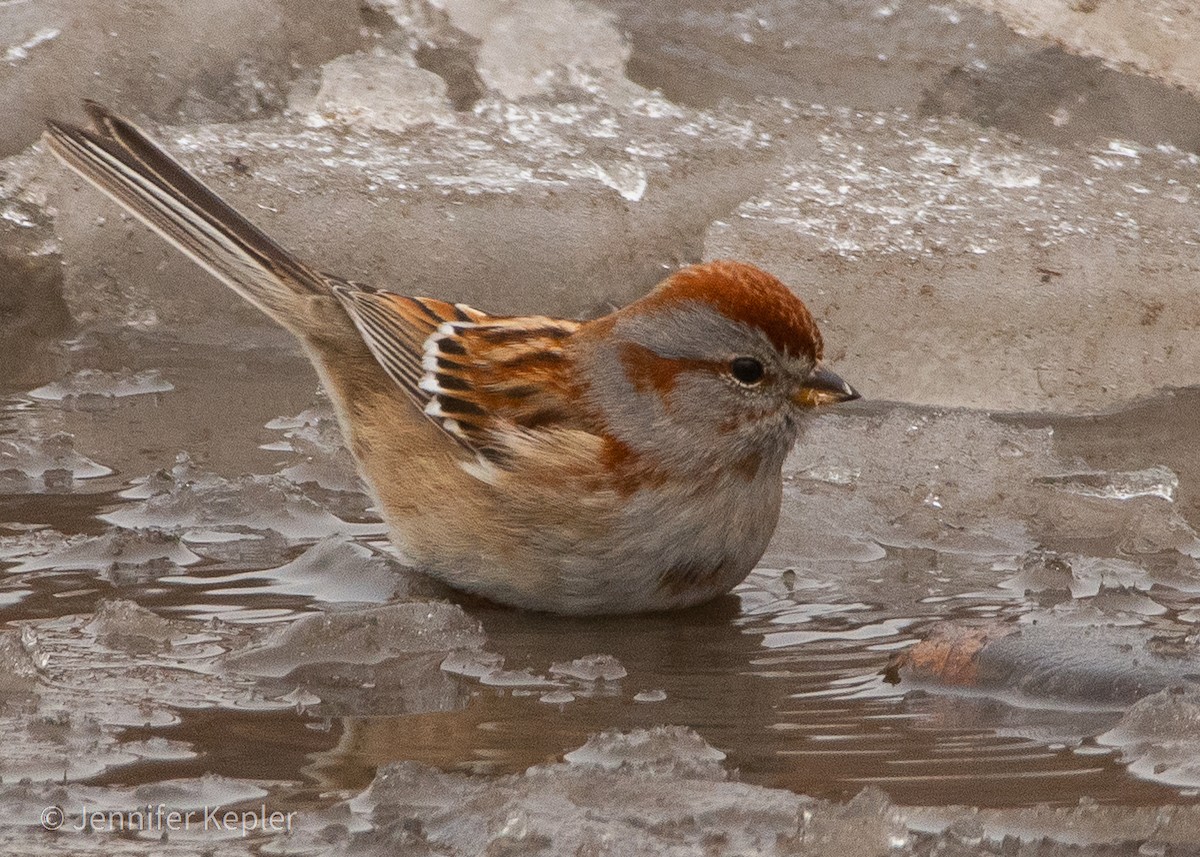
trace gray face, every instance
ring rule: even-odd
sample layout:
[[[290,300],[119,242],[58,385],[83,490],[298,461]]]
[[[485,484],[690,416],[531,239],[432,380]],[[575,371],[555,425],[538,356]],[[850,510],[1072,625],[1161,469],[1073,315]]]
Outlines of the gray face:
[[[758,328],[730,319],[702,303],[677,305],[656,313],[619,318],[609,339],[597,344],[590,385],[591,400],[608,418],[609,426],[620,440],[636,451],[683,468],[711,468],[716,458],[730,464],[761,458],[763,466],[780,463],[797,437],[799,408],[792,400],[793,393],[815,366],[811,357],[781,354]]]

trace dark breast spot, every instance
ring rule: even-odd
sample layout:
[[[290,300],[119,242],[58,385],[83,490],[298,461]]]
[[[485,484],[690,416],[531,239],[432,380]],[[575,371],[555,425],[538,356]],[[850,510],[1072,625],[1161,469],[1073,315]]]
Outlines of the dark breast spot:
[[[698,589],[707,591],[715,587],[726,564],[724,556],[715,558],[700,558],[669,568],[660,575],[658,590],[674,596],[681,596]]]

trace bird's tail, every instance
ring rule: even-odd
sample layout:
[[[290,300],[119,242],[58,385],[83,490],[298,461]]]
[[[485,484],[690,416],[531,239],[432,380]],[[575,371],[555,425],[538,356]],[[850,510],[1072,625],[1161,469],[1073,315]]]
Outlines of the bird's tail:
[[[47,139],[54,155],[247,300],[296,333],[303,335],[306,298],[330,294],[330,279],[303,264],[226,203],[129,122],[90,100],[85,105],[93,126],[87,129],[49,121]]]

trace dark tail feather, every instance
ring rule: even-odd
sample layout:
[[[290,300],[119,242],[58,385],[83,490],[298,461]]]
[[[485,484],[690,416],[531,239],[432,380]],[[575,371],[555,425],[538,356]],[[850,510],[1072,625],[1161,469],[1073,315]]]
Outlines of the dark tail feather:
[[[302,296],[330,294],[328,278],[305,266],[211,191],[133,125],[95,102],[84,103],[94,126],[88,129],[48,121],[48,141],[53,154],[253,304],[287,326],[299,315]]]

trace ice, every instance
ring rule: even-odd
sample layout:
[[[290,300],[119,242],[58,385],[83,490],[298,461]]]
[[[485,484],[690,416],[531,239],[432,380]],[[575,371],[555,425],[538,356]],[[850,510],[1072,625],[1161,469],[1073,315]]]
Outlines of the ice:
[[[314,544],[291,562],[249,575],[242,569],[224,577],[180,577],[159,579],[161,584],[202,587],[207,596],[242,595],[269,593],[309,596],[325,604],[346,603],[384,603],[400,594],[431,589],[422,576],[413,574],[393,558],[334,534]]]
[[[266,424],[267,429],[284,431],[286,441],[265,447],[272,449],[285,449],[303,456],[303,461],[280,470],[280,475],[297,485],[313,484],[324,490],[346,494],[362,494],[366,488],[358,475],[355,462],[343,442],[340,427],[331,406],[326,402],[319,407],[307,409],[294,417],[276,419]]]
[[[720,857],[751,853],[765,855],[801,854],[830,857],[849,854],[902,856],[915,853],[903,809],[893,806],[879,790],[868,789],[844,804],[827,804],[781,791],[734,782],[720,764],[724,756],[693,731],[679,727],[660,728],[593,735],[584,747],[567,754],[567,763],[530,768],[521,775],[498,778],[469,777],[406,761],[381,767],[369,790],[348,803],[356,816],[369,818],[375,829],[349,850],[387,845],[414,853],[432,843],[452,854],[602,854],[675,855],[702,853]]]
[[[1131,0],[1111,0],[1103,2],[1033,4],[1011,0],[967,0],[967,4],[999,13],[1015,30],[1033,37],[1052,40],[1075,52],[1099,57],[1113,65],[1131,66],[1144,73],[1200,94],[1200,61],[1194,48],[1200,36],[1200,15],[1192,5],[1162,1],[1138,2]]]
[[[291,105],[294,111],[306,114],[308,124],[317,127],[330,123],[373,128],[398,134],[413,126],[427,123],[452,124],[454,119],[445,81],[437,75],[417,67],[415,59],[378,49],[371,53],[341,56],[322,66],[320,87],[309,104],[294,98]]]
[[[170,392],[175,387],[156,370],[147,370],[139,372],[109,372],[93,369],[83,369],[65,379],[33,389],[27,394],[34,399],[59,402],[81,409],[103,407],[117,399]]]
[[[6,695],[27,692],[33,689],[37,682],[37,670],[28,653],[22,645],[18,636],[10,632],[0,634],[0,694]]]
[[[793,162],[730,218],[714,223],[706,238],[706,256],[752,259],[790,284],[820,318],[829,356],[838,370],[869,398],[988,409],[1078,411],[1113,407],[1163,387],[1194,383],[1195,345],[1184,321],[1194,287],[1172,272],[1200,262],[1200,230],[1193,215],[1200,159],[1170,148],[1133,147],[1134,157],[1113,154],[1108,148],[1062,150],[992,134],[955,119],[917,121],[904,115],[817,111],[793,117]]]
[[[612,17],[591,4],[564,0],[528,0],[477,2],[473,0],[442,0],[452,24],[479,40],[477,69],[484,83],[509,99],[518,99],[551,91],[556,84],[571,80],[574,74],[590,73],[622,81],[629,50]]]
[[[258,785],[225,777],[210,774],[196,779],[162,781],[137,787],[134,793],[135,805],[156,804],[162,803],[174,807],[193,809],[208,806],[233,805],[265,797],[268,793]]]
[[[130,600],[114,600],[100,603],[91,622],[84,630],[93,633],[98,641],[123,640],[128,645],[129,641],[139,638],[152,644],[162,645],[184,637],[183,632],[169,621]]]
[[[941,854],[972,857],[1007,853],[1090,856],[1169,852],[1192,845],[1200,815],[1192,806],[1177,806],[1168,811],[1088,803],[1076,807],[1005,810],[931,809],[894,806],[878,789],[868,789],[842,805],[787,797],[782,791],[678,777],[645,779],[635,771],[599,772],[558,765],[530,769],[522,775],[490,780],[443,773],[425,765],[401,763],[382,768],[369,791],[350,803],[358,817],[370,816],[376,830],[355,836],[348,853],[365,853],[383,843],[405,853],[431,853],[433,844],[450,853],[638,854],[650,857],[702,853],[720,857],[751,853],[765,855],[803,854],[816,856]],[[693,812],[680,814],[690,800]]]
[[[863,562],[881,559],[888,547],[919,547],[984,556],[1021,554],[1035,546],[1038,533],[1046,528],[1033,478],[1059,468],[1049,431],[1002,425],[985,415],[965,412],[939,413],[890,407],[871,417],[829,414],[812,421],[784,466],[785,496],[779,527],[761,565],[785,569],[804,556],[815,559],[847,559]],[[853,482],[811,478],[814,465],[826,470],[859,472]],[[1015,445],[1026,451],[1020,457],[1007,454]],[[938,505],[926,502],[932,494],[940,498]]]
[[[651,690],[641,691],[634,695],[633,701],[637,703],[653,703],[665,701],[668,698],[666,692],[660,689],[655,689]]]
[[[1072,598],[1091,598],[1106,590],[1147,590],[1156,582],[1146,568],[1123,559],[1062,555],[1040,551],[1036,551],[1022,558],[1018,572],[998,585],[1023,593],[1053,591],[1069,592]]]
[[[863,109],[916,108],[925,92],[936,88],[942,76],[960,67],[985,66],[1036,50],[1041,46],[1013,35],[997,17],[951,5],[908,0],[878,3],[855,0],[769,0],[739,7],[717,0],[690,2],[684,11],[669,4],[628,0],[597,0],[597,5],[615,12],[632,37],[629,77],[645,86],[659,88],[677,102],[715,108],[723,98],[746,102],[761,96],[784,96],[798,103],[842,104]]]
[[[605,681],[606,682],[617,681],[627,676],[628,672],[618,660],[610,655],[598,654],[576,659],[570,662],[553,663],[549,671],[553,675],[563,678],[574,679],[585,682]]]
[[[451,674],[474,678],[479,678],[496,672],[502,669],[504,660],[502,656],[495,653],[481,651],[474,649],[452,651],[439,666],[442,670]]]
[[[53,339],[67,332],[71,319],[62,296],[62,259],[51,219],[44,209],[44,198],[22,192],[25,186],[35,181],[37,159],[26,156],[8,159],[0,171],[0,360],[4,368],[0,378],[15,388],[34,386],[62,373],[64,360],[53,348]]]
[[[989,128],[995,128],[1030,139],[1065,147],[1079,144],[1102,145],[1113,137],[1149,145],[1165,143],[1186,151],[1195,151],[1200,143],[1200,103],[1188,93],[1153,80],[1120,72],[1098,59],[1072,56],[1058,46],[1038,50],[1038,42],[1025,42],[1033,50],[983,63],[965,64],[948,72],[940,81],[925,92],[919,108],[923,115],[957,115]]]
[[[52,529],[35,525],[22,525],[10,524],[5,528],[17,531],[12,534],[0,536],[0,561],[7,563],[17,562],[42,556],[62,548],[68,544],[68,540],[60,533]]]
[[[569,662],[554,662],[548,669],[549,677],[531,669],[505,669],[503,656],[490,652],[469,650],[452,652],[441,664],[442,670],[455,675],[476,679],[481,685],[509,689],[518,692],[572,683],[571,689],[546,693],[547,702],[565,701],[565,696],[570,694],[572,702],[576,697],[595,696],[599,690],[606,694],[618,692],[618,682],[628,674],[624,666],[613,656],[601,654],[585,656]]]
[[[145,473],[183,448],[195,456],[120,493],[8,497],[9,521],[0,521],[1,606],[21,634],[0,635],[0,815],[28,823],[17,832],[0,823],[0,852],[136,854],[121,837],[42,838],[36,813],[53,798],[121,805],[134,790],[53,782],[149,782],[149,796],[174,800],[178,772],[249,765],[264,779],[209,790],[190,780],[178,800],[303,800],[306,827],[291,837],[252,842],[254,853],[853,854],[1134,853],[1195,847],[1200,816],[1183,804],[1196,772],[1186,704],[1101,746],[1093,741],[1143,695],[1192,677],[1200,568],[1191,393],[1155,398],[1137,420],[1101,413],[1167,384],[1192,384],[1197,162],[1191,97],[1007,33],[998,17],[927,2],[627,3],[369,0],[366,10],[294,0],[207,7],[174,44],[156,45],[175,11],[118,0],[99,59],[80,54],[79,30],[100,8],[86,0],[78,27],[45,20],[65,6],[11,3],[31,26],[0,41],[13,77],[37,86],[45,56],[65,62],[50,115],[78,119],[76,98],[92,94],[126,112],[264,228],[317,267],[403,292],[432,293],[503,312],[591,315],[636,296],[678,263],[732,253],[783,275],[821,316],[829,360],[868,400],[815,417],[787,463],[781,527],[761,567],[735,594],[699,611],[627,624],[562,622],[482,604],[368,604],[440,593],[384,553],[381,526],[352,526],[373,516],[326,401],[295,415],[316,385],[287,336],[37,150],[0,164],[0,387],[0,436],[27,461],[59,430],[122,474]],[[942,618],[995,621],[1010,631],[979,699],[883,685],[879,668]],[[1019,810],[918,809],[910,802],[1067,803]],[[44,490],[46,480],[11,468],[0,489]],[[197,855],[218,846],[170,836],[157,850]],[[321,30],[281,63],[277,47],[306,28]],[[619,731],[650,723],[702,723],[702,730]],[[1142,808],[1072,804],[1081,792]],[[339,805],[377,768],[379,777],[365,796]],[[68,468],[52,467],[51,488],[74,484]],[[98,72],[94,89],[78,85],[79,68]]]
[[[1200,676],[1192,675],[1192,684],[1166,689],[1140,700],[1129,709],[1116,727],[1097,737],[1098,743],[1120,749],[1131,773],[1136,776],[1175,786],[1200,788],[1200,684],[1196,683]]]
[[[484,673],[479,679],[480,685],[519,690],[536,689],[551,686],[556,686],[560,683],[527,669],[514,670],[496,669]]]
[[[87,778],[116,766],[134,763],[145,754],[161,754],[162,747],[122,741],[124,729],[163,726],[178,719],[166,704],[185,706],[234,699],[251,683],[202,674],[189,662],[202,652],[211,659],[214,634],[201,634],[198,624],[170,623],[128,601],[109,604],[97,615],[22,622],[19,629],[4,633],[1,647],[13,677],[35,692],[27,696],[6,696],[0,705],[0,726],[7,738],[0,748],[0,782],[9,783],[24,778],[40,782]]]
[[[50,549],[21,559],[11,572],[87,570],[158,575],[167,574],[198,562],[202,559],[182,543],[178,535],[157,530],[126,530],[112,529],[102,535],[94,537],[74,538],[68,542],[55,545]]]
[[[129,529],[152,528],[181,533],[186,542],[200,544],[261,537],[255,534],[274,533],[293,543],[319,539],[336,534],[367,534],[381,532],[380,526],[372,524],[348,524],[319,506],[280,476],[246,475],[233,480],[198,471],[185,459],[173,469],[148,478],[127,492],[127,496],[145,498],[136,503],[126,503],[101,516],[106,522]]]
[[[349,126],[309,127],[303,114],[286,120],[163,128],[155,132],[168,149],[270,234],[320,268],[396,291],[450,297],[496,311],[575,315],[591,313],[638,296],[680,260],[697,257],[707,223],[730,210],[762,175],[770,155],[765,134],[741,116],[723,116],[680,108],[651,93],[624,93],[616,103],[597,93],[571,89],[571,99],[512,102],[486,97],[469,113],[454,113],[452,123],[427,121],[398,136],[359,122]],[[151,235],[121,216],[113,205],[45,161],[42,174],[66,262],[65,295],[74,315],[97,324],[132,324],[153,311],[154,323],[176,331],[225,330],[230,323],[263,326],[261,316]],[[330,223],[354,224],[354,229],[328,228]]]
[[[6,72],[0,80],[0,101],[13,106],[0,139],[0,157],[21,150],[40,135],[46,116],[79,116],[79,100],[84,95],[164,119],[183,115],[214,121],[241,119],[282,110],[285,89],[301,69],[312,68],[362,43],[357,3],[314,0],[226,0],[183,6],[161,0],[146,2],[95,0],[37,0],[33,2],[6,2],[0,25],[0,47]]]
[[[1164,142],[1192,151],[1200,140],[1200,105],[1189,94],[1153,80],[1119,72],[1101,60],[1081,58],[1046,44],[1043,28],[1023,28],[1026,39],[1009,30],[1001,16],[958,5],[910,0],[880,4],[855,0],[774,0],[736,9],[719,0],[690,3],[682,15],[670,4],[624,0],[598,0],[598,5],[617,13],[633,44],[628,76],[644,86],[661,89],[674,101],[713,109],[725,99],[743,102],[766,96],[783,97],[796,104],[840,105],[860,110],[899,110],[926,115],[961,115],[977,123],[1057,145],[1092,143],[1116,136],[1152,145]],[[1027,3],[974,3],[987,9],[1003,6],[1010,21],[1026,14]],[[1080,32],[1072,29],[1069,38],[1051,38],[1051,44],[1078,39]],[[1054,6],[1041,3],[1040,15]]]
[[[464,687],[440,667],[452,650],[464,653],[477,650],[483,639],[479,625],[453,604],[414,602],[306,615],[266,635],[256,643],[222,660],[223,666],[239,675],[258,676],[257,692],[263,697],[324,716],[350,715],[356,717],[447,712],[461,708],[468,702]]]
[[[328,663],[373,665],[399,656],[441,652],[443,657],[447,650],[478,647],[482,642],[482,629],[457,606],[432,602],[403,603],[352,611],[334,611],[305,616],[277,631],[260,646],[231,656],[225,662],[237,670],[268,677],[283,676],[302,665]]]
[[[1060,486],[1065,490],[1087,496],[1123,500],[1141,497],[1157,497],[1171,502],[1175,500],[1179,485],[1178,475],[1162,465],[1138,471],[1119,473],[1093,472],[1064,474],[1048,476],[1041,480],[1044,484]]]
[[[0,635],[0,725],[7,739],[0,748],[0,783],[27,777],[36,782],[93,776],[112,767],[146,759],[185,758],[191,751],[187,743],[124,739],[125,729],[159,728],[178,722],[180,709],[283,710],[314,707],[360,713],[447,710],[459,704],[457,686],[437,667],[451,649],[465,652],[477,648],[482,638],[478,625],[454,605],[419,602],[305,617],[282,629],[244,627],[213,620],[203,622],[165,617],[127,599],[103,602],[93,614],[19,622],[19,628]],[[308,668],[324,664],[333,668],[332,686],[321,686],[322,673]],[[302,680],[272,681],[273,677],[290,671],[302,675]],[[363,673],[361,665],[375,665],[373,673]]]
[[[553,92],[556,87],[578,83],[583,79],[609,86],[629,87],[623,72],[630,50],[612,15],[590,3],[561,0],[538,2],[530,0],[369,0],[369,6],[389,14],[408,34],[427,45],[445,49],[471,45],[471,60],[480,83],[508,99],[517,100]]]
[[[78,453],[74,448],[74,438],[70,434],[59,432],[43,438],[0,438],[0,490],[11,493],[39,493],[71,490],[75,480],[93,479],[111,474],[112,470]]]
[[[219,842],[220,854],[244,857],[259,853],[265,840],[260,830],[243,839],[240,827],[240,811],[253,809],[255,815],[261,814],[263,788],[250,780],[208,775],[170,780],[163,788],[119,786],[24,784],[0,787],[0,802],[6,819],[0,827],[0,845],[9,853],[45,857],[67,851],[81,857],[122,857],[147,854],[149,850],[164,857],[201,857],[212,852]],[[218,829],[211,817],[206,831],[203,812],[214,807],[239,811],[238,823],[230,830]],[[54,806],[62,811],[60,830],[47,830],[42,823],[44,809]],[[274,808],[271,797],[265,798],[268,813]],[[192,815],[186,829],[182,821],[188,812]],[[172,819],[167,818],[170,812],[179,813]],[[84,812],[90,815],[85,825]]]
[[[726,778],[720,764],[725,758],[725,754],[709,745],[696,733],[683,727],[658,727],[650,730],[640,730],[630,733],[611,731],[592,736],[584,746],[565,754],[564,760],[573,766],[599,768],[605,770],[628,770],[660,775],[684,774],[691,777],[718,780]]]
[[[543,694],[539,698],[539,702],[554,705],[563,705],[571,703],[576,700],[576,696],[572,693],[568,691],[554,691]]]

